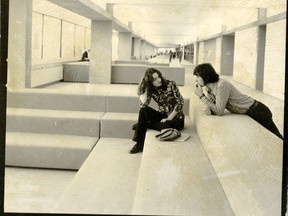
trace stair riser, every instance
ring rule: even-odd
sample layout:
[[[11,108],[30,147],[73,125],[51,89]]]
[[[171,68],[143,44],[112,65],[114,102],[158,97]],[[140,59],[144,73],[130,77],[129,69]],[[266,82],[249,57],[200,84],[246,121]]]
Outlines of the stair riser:
[[[26,108],[42,109],[61,110],[70,110],[83,111],[104,112],[106,109],[106,96],[104,95],[89,96],[85,95],[69,95],[45,94],[41,93],[37,94],[25,93],[8,93],[7,107]]]
[[[129,120],[101,120],[101,137],[120,138],[132,138],[133,134],[134,136],[134,131],[132,130],[132,126],[136,123],[137,119],[133,119]]]
[[[137,97],[128,97],[114,96],[110,96],[108,97],[107,98],[107,112],[112,112],[131,113],[138,113],[139,111],[139,98]],[[183,111],[185,115],[189,115],[189,111],[190,99],[184,99],[184,104]],[[150,106],[155,109],[157,109],[157,106],[153,99],[149,106]]]
[[[99,137],[99,128],[100,120],[96,120],[71,118],[58,118],[44,117],[22,116],[7,116],[6,130],[10,132],[24,132],[39,133],[60,134],[75,135],[84,136]]]

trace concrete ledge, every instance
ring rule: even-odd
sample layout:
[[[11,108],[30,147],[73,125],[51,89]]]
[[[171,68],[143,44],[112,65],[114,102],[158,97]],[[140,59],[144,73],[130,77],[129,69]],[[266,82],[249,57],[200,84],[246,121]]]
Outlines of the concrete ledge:
[[[133,214],[148,215],[201,215],[226,216],[234,215],[229,203],[216,176],[213,168],[190,120],[188,116],[185,117],[186,126],[182,133],[187,133],[191,134],[191,138],[184,142],[160,142],[154,136],[160,132],[149,130],[146,135],[144,150],[142,158],[134,205]]]
[[[280,215],[281,210],[282,154],[283,143],[280,139],[249,117],[245,115],[233,114],[227,113],[223,116],[209,116],[205,115],[202,109],[204,105],[195,97],[191,99],[191,111],[190,115],[196,127],[197,132],[207,154],[212,164],[217,176],[230,203],[235,215]]]
[[[6,132],[6,146],[5,165],[10,166],[31,167],[44,168],[67,169],[78,170],[86,159],[97,142],[99,138],[97,137],[90,137],[66,135],[46,134],[24,133]]]
[[[144,74],[146,69],[151,67],[152,66],[146,65],[138,65],[120,64],[119,64],[112,65],[111,83],[133,84],[138,84]],[[154,66],[152,67],[156,69],[158,70],[168,79],[174,80],[177,84],[178,85],[184,85],[185,79],[185,68],[183,67],[176,67],[158,66]]]
[[[132,139],[133,133],[132,126],[137,122],[138,118],[138,113],[117,113],[107,112],[101,119],[101,138],[104,137],[109,137],[128,138]]]
[[[22,90],[19,92],[8,92],[7,97],[7,107],[24,108],[44,109],[59,110],[69,110],[82,111],[101,112],[105,112],[106,108],[105,106],[106,102],[106,94],[92,95],[76,95],[55,93],[47,91],[44,93],[37,90],[33,89],[35,91],[30,91]]]
[[[138,113],[139,111],[139,98],[136,94],[136,93],[132,96],[127,96],[129,95],[124,96],[119,94],[109,94],[107,97],[107,112],[120,112],[125,113],[123,112],[130,113]],[[183,110],[184,114],[189,115],[190,98],[184,98],[184,103]],[[152,99],[149,105],[150,106],[155,109],[157,109],[157,105],[155,101],[153,100]],[[180,91],[181,93],[181,88]]]
[[[147,61],[145,60],[116,60],[111,63],[118,64],[138,64],[143,65],[147,64]]]
[[[89,82],[90,64],[90,62],[72,62],[74,63],[69,63],[63,64],[63,78],[65,82]]]
[[[7,110],[7,118],[6,131],[11,132],[18,132],[39,133],[58,134],[75,135],[84,136],[99,137],[100,120],[104,113],[100,112],[92,112],[70,111],[53,110],[35,109],[9,108]]]
[[[129,215],[132,211],[141,158],[141,154],[132,155],[128,153],[129,149],[135,144],[129,139],[101,138],[68,187],[60,199],[55,207],[51,212],[56,213],[89,214],[102,214],[115,215],[113,214]]]

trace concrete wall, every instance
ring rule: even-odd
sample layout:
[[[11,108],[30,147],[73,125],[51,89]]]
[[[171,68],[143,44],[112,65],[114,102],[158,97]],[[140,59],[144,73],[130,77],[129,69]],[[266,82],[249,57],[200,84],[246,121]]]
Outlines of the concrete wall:
[[[31,78],[31,87],[34,87],[57,81],[63,79],[63,68],[62,64],[57,64],[50,66],[46,66],[43,68],[39,67],[35,67],[32,69]],[[43,79],[44,78],[46,79]]]
[[[130,60],[131,56],[132,37],[131,33],[123,32],[119,32],[118,35],[119,40],[118,43],[118,59],[121,60]]]
[[[233,70],[234,52],[234,36],[222,36],[221,56],[221,58],[220,75],[231,75],[233,74]]]
[[[215,40],[215,50],[214,65],[215,70],[219,73],[221,73],[221,58],[222,54],[221,49],[222,45],[222,41],[221,37],[217,38]]]
[[[235,33],[235,40],[234,59],[234,63],[233,68],[234,66],[233,76],[234,80],[241,83],[246,85],[252,88],[255,88],[256,83],[257,57],[257,38],[258,34],[257,27],[253,27],[253,28],[246,29]]]
[[[63,72],[62,67],[58,64],[72,61],[77,61],[81,59],[84,49],[89,49],[91,44],[91,21],[88,19],[71,12],[45,0],[33,1],[32,26],[32,60],[31,81],[31,85],[27,87],[33,87],[61,80],[63,79]]]
[[[216,52],[218,52],[217,46],[219,48],[219,44],[216,46],[216,39],[212,39],[210,40],[209,40],[202,42],[199,43],[199,63],[210,63],[214,66],[216,71],[219,71],[219,63],[216,64]],[[219,43],[219,40],[218,42]]]
[[[264,79],[263,90],[264,92],[282,100],[284,100],[284,96],[285,64],[286,31],[286,20],[282,20],[275,22],[269,23],[266,28],[266,43],[265,58],[264,75]]]

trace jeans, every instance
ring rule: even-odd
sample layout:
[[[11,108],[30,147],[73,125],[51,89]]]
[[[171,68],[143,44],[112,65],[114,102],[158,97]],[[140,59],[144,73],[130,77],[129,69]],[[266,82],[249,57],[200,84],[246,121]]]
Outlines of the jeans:
[[[144,144],[147,129],[151,129],[159,131],[166,128],[174,128],[178,130],[182,130],[184,127],[184,116],[181,118],[175,117],[175,118],[171,120],[167,120],[166,122],[160,122],[162,119],[167,118],[167,115],[159,112],[148,106],[140,108],[137,126],[133,137],[132,140],[143,146]]]
[[[270,131],[283,140],[283,136],[280,133],[272,118],[272,114],[270,110],[267,106],[262,103],[258,101],[255,101],[254,103],[249,109],[246,114],[256,121],[264,127]]]

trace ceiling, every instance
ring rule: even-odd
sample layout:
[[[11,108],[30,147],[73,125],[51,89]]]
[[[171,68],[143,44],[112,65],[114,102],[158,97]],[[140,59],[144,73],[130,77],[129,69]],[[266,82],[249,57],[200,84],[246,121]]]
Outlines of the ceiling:
[[[223,27],[228,28],[237,27],[255,21],[258,15],[258,8],[268,8],[273,11],[280,12],[286,11],[286,0],[200,0],[90,0],[106,10],[106,3],[113,4],[113,16],[126,25],[130,22],[132,26],[132,30],[151,43],[159,47],[171,46],[188,43],[197,39],[197,37],[208,36],[222,32]]]

